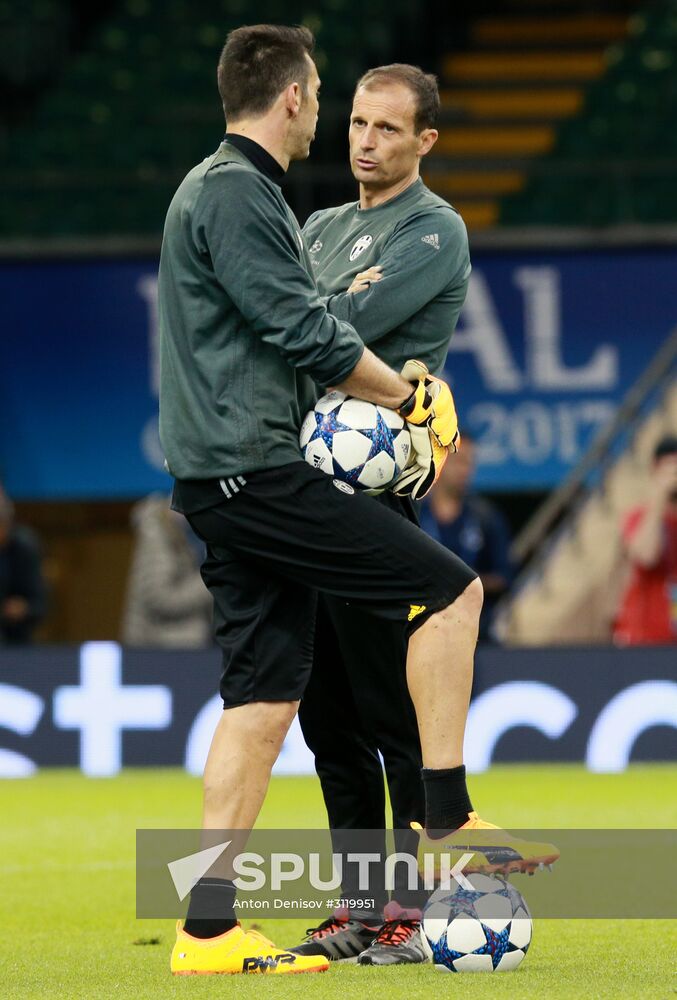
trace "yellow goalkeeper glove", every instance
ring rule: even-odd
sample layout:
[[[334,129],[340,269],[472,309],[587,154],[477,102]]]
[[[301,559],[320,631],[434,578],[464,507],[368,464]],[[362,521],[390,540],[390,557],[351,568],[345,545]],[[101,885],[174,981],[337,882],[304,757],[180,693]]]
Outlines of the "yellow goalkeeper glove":
[[[391,487],[392,492],[400,496],[409,496],[418,501],[426,496],[438,478],[451,449],[439,445],[427,426],[419,426],[411,424],[409,428],[412,445],[410,462]]]
[[[401,376],[408,381],[416,383],[413,392],[400,407],[398,412],[409,423],[417,425],[427,425],[440,446],[456,449],[455,444],[458,433],[458,421],[453,396],[447,383],[429,374],[427,367],[422,362],[415,360],[408,360],[402,368]]]
[[[411,458],[407,467],[396,480],[391,488],[398,496],[410,495],[414,499],[422,499],[430,490],[438,478],[450,451],[457,451],[461,443],[456,412],[452,394],[446,383],[430,375],[427,368],[422,362],[411,360],[404,365],[401,375],[409,381],[418,380],[415,389],[398,411],[409,424],[412,446]]]

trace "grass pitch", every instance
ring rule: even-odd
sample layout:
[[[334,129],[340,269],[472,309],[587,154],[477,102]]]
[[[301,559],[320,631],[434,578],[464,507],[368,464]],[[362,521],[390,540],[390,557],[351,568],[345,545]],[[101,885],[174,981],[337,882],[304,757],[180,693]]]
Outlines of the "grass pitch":
[[[286,977],[170,977],[168,965],[174,930],[172,922],[135,920],[135,829],[199,826],[200,784],[182,772],[171,770],[135,770],[107,780],[86,779],[74,771],[47,771],[25,781],[0,781],[0,851],[2,944],[0,948],[0,996],[35,1000],[56,997],[72,1000],[171,998],[226,996],[335,999],[387,996],[391,1000],[454,996],[518,1000],[650,998],[660,1000],[676,996],[674,921],[536,921],[531,949],[518,971],[501,975],[440,975],[430,965],[384,969],[332,966],[327,974]],[[593,775],[576,766],[496,767],[471,779],[472,800],[480,813],[508,827],[671,827],[677,825],[676,788],[677,766],[634,767],[622,775]],[[318,785],[314,778],[274,778],[259,825],[271,827],[323,826],[324,814]],[[282,947],[300,942],[307,920],[265,921],[260,928]]]

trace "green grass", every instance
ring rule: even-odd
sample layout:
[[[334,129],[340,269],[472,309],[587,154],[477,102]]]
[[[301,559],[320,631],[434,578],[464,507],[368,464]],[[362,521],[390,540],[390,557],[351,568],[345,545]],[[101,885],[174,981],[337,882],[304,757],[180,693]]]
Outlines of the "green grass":
[[[134,873],[135,831],[138,827],[191,827],[199,825],[200,784],[182,772],[170,770],[137,770],[109,780],[89,780],[72,771],[43,772],[30,780],[0,782],[0,918],[4,932],[0,955],[0,995],[30,999],[60,997],[66,999],[212,997],[224,994],[237,997],[316,998],[323,1000],[388,996],[388,1000],[446,996],[588,1000],[645,997],[654,1000],[675,996],[675,924],[668,921],[537,921],[531,949],[519,971],[499,976],[441,976],[430,965],[384,969],[337,965],[321,976],[280,977],[172,978],[167,970],[174,929],[170,921],[135,920]],[[474,805],[491,820],[516,827],[671,827],[676,825],[675,766],[634,767],[622,775],[592,775],[575,766],[497,767],[471,780]],[[279,778],[273,781],[259,825],[273,827],[322,826],[324,813],[317,782],[310,778]],[[282,946],[299,941],[305,921],[263,921],[262,930]],[[158,945],[139,945],[137,941],[159,938]]]

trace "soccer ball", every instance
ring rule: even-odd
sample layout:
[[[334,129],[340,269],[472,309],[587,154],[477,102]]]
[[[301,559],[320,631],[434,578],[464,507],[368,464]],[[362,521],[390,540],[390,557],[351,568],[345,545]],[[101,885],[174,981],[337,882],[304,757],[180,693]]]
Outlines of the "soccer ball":
[[[363,490],[376,493],[386,490],[406,466],[411,453],[411,439],[404,420],[393,410],[348,396],[336,389],[321,398],[306,416],[301,427],[300,444],[304,459],[311,465],[344,482]]]
[[[457,882],[450,889],[438,889],[430,897],[423,913],[421,930],[424,946],[429,949],[436,970],[446,972],[477,972],[512,971],[520,965],[530,945],[532,934],[532,921],[526,902],[512,884],[500,878],[477,873],[466,876],[474,891],[464,889]]]

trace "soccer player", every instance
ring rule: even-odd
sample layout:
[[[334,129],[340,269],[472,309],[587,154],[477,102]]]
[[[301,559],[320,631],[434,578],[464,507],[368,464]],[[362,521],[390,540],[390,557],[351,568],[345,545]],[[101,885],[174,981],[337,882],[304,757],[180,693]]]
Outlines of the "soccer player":
[[[436,78],[414,66],[397,64],[370,70],[357,82],[349,124],[349,165],[359,185],[359,201],[314,213],[303,227],[316,281],[330,313],[353,324],[363,340],[385,362],[398,371],[413,353],[433,372],[441,371],[464,299],[471,269],[466,230],[461,217],[447,202],[433,194],[420,180],[420,161],[435,145],[440,102]],[[383,831],[371,839],[371,848],[385,853],[385,796],[380,751],[385,765],[398,850],[416,854],[417,834],[401,835],[413,819],[423,823],[425,806],[421,770],[421,752],[416,719],[406,683],[406,622],[377,620],[363,609],[327,594],[319,600],[313,672],[300,706],[299,719],[320,778],[336,851],[344,829]],[[301,954],[323,954],[331,960],[357,959],[362,964],[388,964],[426,961],[418,930],[424,895],[400,884],[389,904],[383,883],[372,878],[369,891],[360,893],[354,882],[344,878],[343,898],[375,901],[375,907],[343,908],[309,932],[307,942],[293,950]],[[386,491],[373,500],[417,525],[418,518],[413,499]],[[459,781],[457,808],[465,822],[471,806]],[[403,866],[396,867],[396,878],[407,876]]]
[[[173,503],[208,547],[202,575],[214,598],[216,638],[223,651],[222,697],[225,707],[213,737],[204,773],[203,824],[205,831],[250,830],[256,821],[275,761],[304,691],[312,664],[313,625],[317,591],[358,603],[383,620],[407,622],[407,677],[420,729],[423,764],[439,773],[426,802],[425,827],[452,832],[467,818],[462,771],[462,748],[482,592],[475,573],[409,521],[301,461],[298,443],[299,424],[315,398],[315,384],[338,386],[349,393],[398,410],[411,426],[416,462],[404,475],[403,487],[419,493],[431,484],[458,432],[450,389],[417,364],[407,366],[408,382],[366,348],[352,325],[330,315],[318,294],[304,242],[278,186],[291,161],[307,157],[317,121],[319,80],[311,55],[313,38],[306,29],[261,25],[231,31],[219,61],[218,82],[227,121],[227,136],[217,151],[188,173],[172,200],[165,224],[159,273],[160,371],[160,435],[174,483]],[[325,956],[302,956],[278,949],[255,931],[244,931],[235,918],[235,886],[225,877],[208,876],[193,887],[186,923],[178,928],[170,966],[175,974],[256,972],[270,974],[323,971],[329,966]]]

